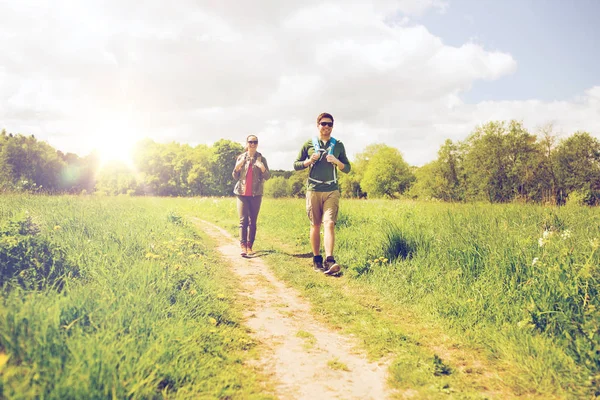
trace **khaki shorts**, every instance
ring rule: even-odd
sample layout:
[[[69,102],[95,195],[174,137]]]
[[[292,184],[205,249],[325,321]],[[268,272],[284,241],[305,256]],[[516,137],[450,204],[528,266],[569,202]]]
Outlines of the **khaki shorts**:
[[[336,222],[338,214],[340,194],[339,190],[327,192],[306,191],[306,209],[308,217],[312,225],[320,225],[324,222],[331,221]]]

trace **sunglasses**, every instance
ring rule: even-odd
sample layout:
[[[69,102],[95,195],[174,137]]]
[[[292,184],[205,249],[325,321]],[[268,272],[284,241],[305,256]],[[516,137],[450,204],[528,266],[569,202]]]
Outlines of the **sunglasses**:
[[[246,142],[249,144],[258,144],[258,140],[250,140]]]
[[[327,126],[329,127],[333,127],[333,122],[320,122],[319,124],[324,127]]]

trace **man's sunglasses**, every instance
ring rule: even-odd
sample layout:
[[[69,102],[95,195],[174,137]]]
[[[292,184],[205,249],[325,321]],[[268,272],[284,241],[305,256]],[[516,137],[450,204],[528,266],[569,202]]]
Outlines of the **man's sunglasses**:
[[[326,126],[331,127],[333,127],[333,122],[320,122],[320,125],[324,127]]]
[[[258,140],[251,140],[247,141],[247,143],[252,144],[258,144]]]

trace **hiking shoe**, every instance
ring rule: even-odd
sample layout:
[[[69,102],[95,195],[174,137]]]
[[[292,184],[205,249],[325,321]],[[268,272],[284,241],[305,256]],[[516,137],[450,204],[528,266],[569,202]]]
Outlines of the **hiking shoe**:
[[[241,251],[240,255],[243,257],[245,257],[247,254],[247,248],[245,244],[241,244]]]
[[[252,247],[247,247],[247,256],[251,256],[255,254],[253,250],[252,251]]]
[[[323,261],[322,256],[314,256],[313,259],[313,267],[314,271],[319,272],[323,272],[324,270]]]
[[[324,274],[329,275],[336,275],[340,272],[341,268],[340,265],[336,263],[336,261],[332,258],[328,258],[325,262],[325,267]]]

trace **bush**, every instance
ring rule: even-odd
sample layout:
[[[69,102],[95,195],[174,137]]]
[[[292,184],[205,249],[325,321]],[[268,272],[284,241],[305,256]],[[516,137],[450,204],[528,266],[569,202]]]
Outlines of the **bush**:
[[[78,269],[67,262],[62,251],[58,248],[50,244],[48,240],[41,235],[38,227],[28,215],[21,215],[2,224],[0,228],[0,287],[5,288],[10,284],[16,284],[26,289],[39,290],[49,285],[54,285],[58,289],[62,289],[64,276],[78,276]]]

